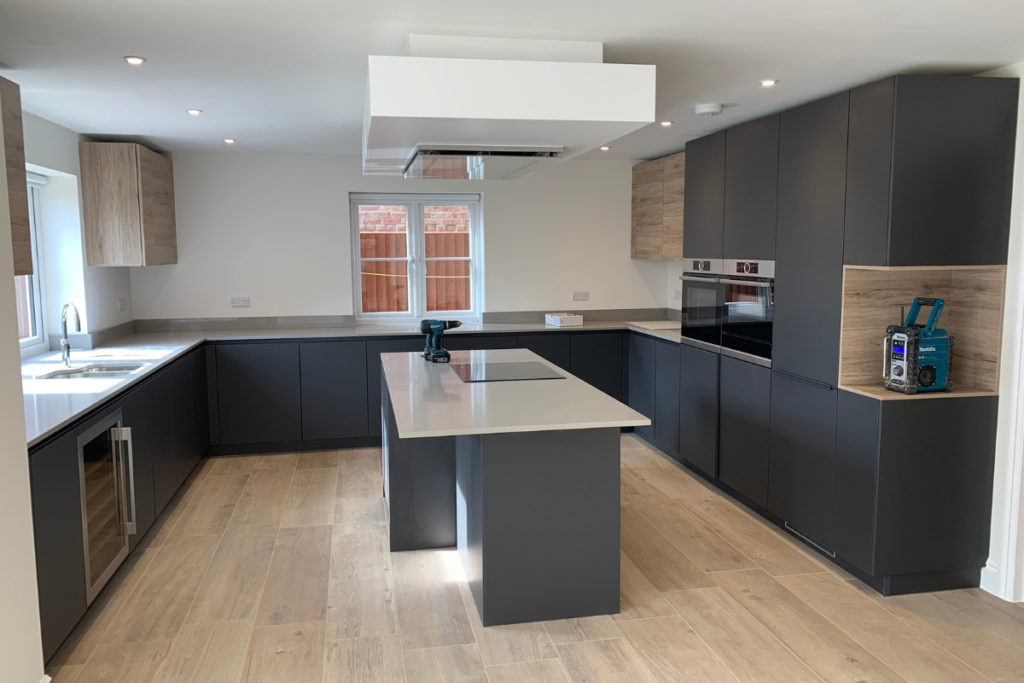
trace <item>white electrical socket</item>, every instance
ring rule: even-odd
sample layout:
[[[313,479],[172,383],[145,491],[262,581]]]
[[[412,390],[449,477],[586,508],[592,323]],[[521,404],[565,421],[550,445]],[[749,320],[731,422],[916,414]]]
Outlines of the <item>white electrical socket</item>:
[[[676,291],[675,289],[675,300],[680,301],[682,300],[682,291],[677,289]]]
[[[125,311],[126,305],[125,299],[121,298],[120,297],[117,301],[117,312],[121,312]]]
[[[589,291],[572,291],[572,301],[589,301]]]
[[[231,297],[231,308],[246,308],[250,307],[250,297],[247,296],[243,297]]]

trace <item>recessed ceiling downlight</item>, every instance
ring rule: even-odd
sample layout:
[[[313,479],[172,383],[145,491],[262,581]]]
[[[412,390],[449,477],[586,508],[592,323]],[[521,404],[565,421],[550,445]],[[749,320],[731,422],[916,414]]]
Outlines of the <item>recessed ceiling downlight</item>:
[[[778,79],[766,79],[759,82],[764,87],[773,87],[779,82]]]
[[[138,56],[126,56],[123,58],[129,65],[136,66],[141,65],[147,61],[146,58]]]
[[[225,139],[224,141],[225,143],[230,145],[235,143],[236,142],[235,139]]]
[[[602,151],[609,151],[611,147],[607,146],[601,146],[600,149]]]
[[[190,109],[186,110],[189,115],[194,116],[199,116],[202,112],[202,110],[196,109]]]
[[[668,127],[672,126],[673,122],[671,121],[662,121],[661,124],[662,127]]]
[[[723,106],[721,103],[706,103],[702,104],[696,105],[695,112],[698,116],[709,117],[717,115],[721,113]]]

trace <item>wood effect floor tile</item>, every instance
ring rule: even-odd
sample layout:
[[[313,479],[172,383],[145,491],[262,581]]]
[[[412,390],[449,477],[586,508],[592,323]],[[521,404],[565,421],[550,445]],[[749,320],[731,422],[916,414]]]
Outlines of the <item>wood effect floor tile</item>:
[[[181,537],[222,534],[227,527],[239,499],[249,478],[250,474],[211,474],[199,484],[200,488],[186,507],[170,534],[170,537]]]
[[[294,473],[294,468],[255,469],[247,480],[229,521],[228,527],[248,525],[280,525],[287,504]]]
[[[908,628],[895,616],[834,576],[828,573],[781,577],[778,581],[879,658],[907,681],[925,683],[985,683],[986,678],[915,629]]]
[[[645,668],[637,655],[625,641],[620,639],[569,644],[558,647],[559,654],[570,678],[575,683],[656,683]]]
[[[339,454],[337,450],[304,452],[300,454],[296,465],[297,469],[313,469],[338,468]]]
[[[391,554],[396,594],[396,605],[402,644],[404,649],[427,648],[474,643],[474,636],[458,585],[457,558],[455,551],[424,550]]]
[[[335,533],[346,534],[351,534],[375,532],[387,532],[387,526],[385,500],[382,496],[370,498],[337,498],[335,504]]]
[[[374,637],[333,640],[328,636],[326,647],[324,683],[402,683],[405,679],[403,658],[400,644],[397,636]]]
[[[85,665],[72,665],[68,666],[63,666],[52,669],[47,668],[47,673],[51,678],[51,683],[74,683],[83,669]]]
[[[252,472],[257,461],[262,456],[256,455],[236,455],[234,456],[217,456],[209,458],[212,462],[211,466],[209,470],[209,475],[240,474],[247,474]]]
[[[244,670],[253,628],[251,620],[249,620],[184,625],[173,644],[158,676],[152,683],[236,683]]]
[[[866,683],[884,682],[891,683],[902,683],[903,679],[861,645],[793,594],[775,579],[761,570],[716,573],[713,578],[725,591],[794,653],[813,671],[825,681],[845,680]]]
[[[652,486],[671,498],[678,500],[697,500],[709,495],[715,496],[720,494],[709,489],[691,475],[687,473],[676,465],[667,461],[659,454],[651,452],[648,457],[660,460],[663,465],[654,469],[634,469],[633,473],[645,480]]]
[[[201,480],[196,480],[182,485],[168,503],[165,509],[157,518],[135,550],[159,548],[168,538],[190,502],[201,487]]]
[[[95,648],[102,640],[111,625],[148,568],[157,555],[157,549],[137,550],[129,556],[94,601],[78,624],[48,664],[53,667],[67,667],[85,664]],[[64,676],[71,676],[70,670]]]
[[[405,671],[407,683],[487,683],[485,671],[476,645],[469,644],[414,650],[405,650],[404,655]]]
[[[622,633],[612,618],[608,615],[594,616],[543,622],[552,642],[556,645],[581,642],[622,638]]]
[[[676,611],[666,599],[642,573],[625,554],[620,553],[620,613],[611,617],[617,621],[655,617],[676,616]]]
[[[200,481],[207,476],[215,461],[213,458],[203,457],[196,465],[186,478],[186,482],[191,482]]]
[[[716,496],[708,495],[696,501],[682,501],[683,505],[691,510],[714,531],[724,538],[745,556],[755,562],[759,567],[772,576],[811,573],[825,571],[822,567],[781,538],[779,534],[751,517],[730,502]]]
[[[696,515],[658,490],[633,472],[628,470],[622,473],[622,489],[625,500],[691,560],[706,572],[725,571],[753,568],[757,566],[727,541],[712,530]]]
[[[161,547],[105,635],[102,642],[110,644],[169,639],[176,637],[220,541],[220,536],[210,535],[172,538]]]
[[[538,622],[487,627],[483,626],[474,602],[468,583],[460,582],[459,586],[483,664],[488,666],[556,658],[558,655],[544,625]]]
[[[488,683],[572,683],[559,659],[511,664],[486,668],[486,672]]]
[[[630,506],[624,506],[621,513],[621,541],[622,551],[655,587],[661,592],[715,586],[714,582],[684,554],[670,542],[652,525]]]
[[[185,623],[196,623],[248,619],[253,618],[268,571],[278,532],[277,525],[232,527],[225,532],[190,608]]]
[[[938,599],[952,606],[978,623],[1019,646],[1024,647],[1024,610],[1021,605],[1007,602],[979,588],[939,592],[934,594]]]
[[[637,470],[659,470],[667,466],[659,456],[645,449],[633,446],[620,448],[620,461],[623,468]]]
[[[388,539],[383,532],[350,535],[335,534],[332,546],[327,616],[329,637],[338,639],[390,635],[398,632],[393,575]]]
[[[257,614],[256,625],[263,626],[324,621],[326,617],[329,570],[331,556],[332,526],[280,529]]]
[[[714,588],[668,593],[666,597],[690,626],[726,664],[737,678],[744,683],[821,683],[821,679],[806,667],[790,650],[722,589]]]
[[[260,627],[254,628],[243,674],[239,683],[322,683],[324,678],[325,622],[312,622]]]
[[[293,527],[333,525],[335,516],[335,490],[337,471],[333,469],[297,469],[294,475],[285,510],[281,522],[282,528]]]
[[[299,457],[299,453],[280,453],[276,454],[265,454],[259,456],[254,464],[254,470],[278,468],[292,468],[296,467]]]
[[[154,681],[170,650],[173,641],[167,640],[153,641],[99,646],[75,679],[75,683],[137,683],[141,681]]]
[[[861,582],[857,581],[849,583],[863,594],[884,607],[902,621],[936,642],[940,646],[993,681],[1024,681],[1024,650],[932,594],[920,594],[883,598]]]
[[[340,497],[365,498],[379,497],[383,496],[383,483],[382,474],[376,449],[353,449],[340,451],[336,495]]]
[[[625,622],[620,625],[622,632],[655,680],[661,683],[674,683],[681,680],[690,683],[737,683],[737,679],[722,661],[688,625],[685,621],[678,617],[663,617]]]

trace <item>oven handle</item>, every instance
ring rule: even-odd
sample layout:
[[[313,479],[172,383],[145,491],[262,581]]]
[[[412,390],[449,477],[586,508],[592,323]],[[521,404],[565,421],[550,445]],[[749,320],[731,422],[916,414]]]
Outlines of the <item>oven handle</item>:
[[[685,275],[681,275],[679,280],[685,281],[698,282],[702,283],[715,284],[720,282],[719,278],[714,276],[710,277],[694,276]]]
[[[720,279],[719,282],[723,284],[729,284],[743,286],[754,287],[769,288],[773,286],[773,281],[728,279]]]

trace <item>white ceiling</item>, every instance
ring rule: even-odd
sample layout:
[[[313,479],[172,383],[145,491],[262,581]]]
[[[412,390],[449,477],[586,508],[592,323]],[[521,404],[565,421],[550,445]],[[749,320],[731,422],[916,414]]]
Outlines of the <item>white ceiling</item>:
[[[651,158],[681,149],[687,139],[898,71],[976,73],[1024,59],[1024,2],[1017,0],[499,0],[0,0],[0,74],[21,84],[24,109],[82,133],[142,136],[169,150],[224,149],[224,137],[239,140],[232,150],[359,154],[368,55],[407,55],[409,33],[602,41],[607,61],[658,65],[658,118],[676,121],[670,129],[654,125],[613,142],[611,152],[592,151],[582,158]],[[695,116],[691,107],[704,101],[727,104],[724,114],[707,120]],[[124,55],[142,55],[150,60],[141,67],[130,67],[121,60]],[[757,83],[764,78],[782,79],[774,89],[764,89]],[[187,116],[186,108],[203,109],[200,117]]]

